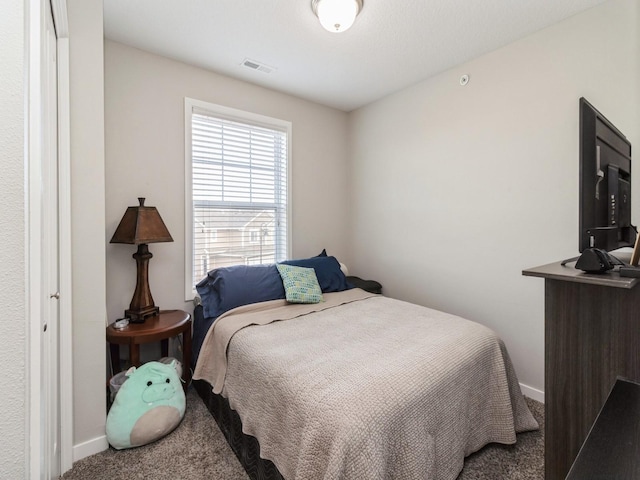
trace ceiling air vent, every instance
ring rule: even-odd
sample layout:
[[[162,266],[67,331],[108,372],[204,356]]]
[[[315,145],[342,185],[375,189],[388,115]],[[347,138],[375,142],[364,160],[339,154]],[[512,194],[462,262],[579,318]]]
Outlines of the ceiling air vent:
[[[245,58],[241,65],[250,69],[258,71],[265,73],[271,73],[276,69],[265,64],[246,58]]]

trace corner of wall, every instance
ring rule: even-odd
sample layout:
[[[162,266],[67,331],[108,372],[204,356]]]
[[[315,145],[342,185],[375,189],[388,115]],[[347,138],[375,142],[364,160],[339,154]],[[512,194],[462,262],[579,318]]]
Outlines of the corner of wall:
[[[103,0],[68,1],[70,82],[71,176],[71,196],[73,303],[73,348],[74,458],[106,446],[99,439],[105,434],[106,414],[106,343],[105,339],[106,311],[105,158],[104,133],[104,61]]]

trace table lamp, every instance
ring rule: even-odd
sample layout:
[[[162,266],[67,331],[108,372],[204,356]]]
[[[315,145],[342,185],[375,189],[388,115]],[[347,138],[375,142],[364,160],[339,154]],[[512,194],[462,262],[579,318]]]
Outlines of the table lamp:
[[[138,198],[139,206],[128,207],[113,236],[110,243],[120,243],[137,245],[137,251],[133,256],[137,265],[137,278],[135,291],[128,310],[125,310],[125,315],[134,323],[143,323],[147,317],[159,314],[159,307],[155,306],[148,282],[148,269],[149,259],[153,256],[148,249],[148,243],[167,242],[172,242],[173,240],[160,215],[155,207],[144,206],[145,198]]]

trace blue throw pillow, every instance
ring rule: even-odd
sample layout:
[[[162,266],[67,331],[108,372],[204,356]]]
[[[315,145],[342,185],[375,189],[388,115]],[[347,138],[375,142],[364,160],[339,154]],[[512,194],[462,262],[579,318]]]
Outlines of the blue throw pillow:
[[[285,298],[285,293],[282,281],[275,264],[267,265],[240,265],[219,268],[209,272],[205,278],[196,285],[196,289],[202,301],[204,317],[217,317],[229,310],[247,304]]]
[[[336,292],[354,288],[347,281],[345,276],[340,267],[340,265],[336,258],[332,256],[319,256],[306,259],[288,260],[280,263],[283,264],[310,268],[314,268],[319,284],[323,293]]]

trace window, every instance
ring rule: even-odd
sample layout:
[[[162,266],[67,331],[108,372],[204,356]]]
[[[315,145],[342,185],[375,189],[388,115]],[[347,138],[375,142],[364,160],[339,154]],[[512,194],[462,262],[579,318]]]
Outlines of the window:
[[[271,263],[286,259],[289,255],[288,165],[290,148],[291,123],[186,98],[185,102],[186,212],[185,236],[186,266],[186,300],[193,298],[195,285],[212,269],[230,265]]]

